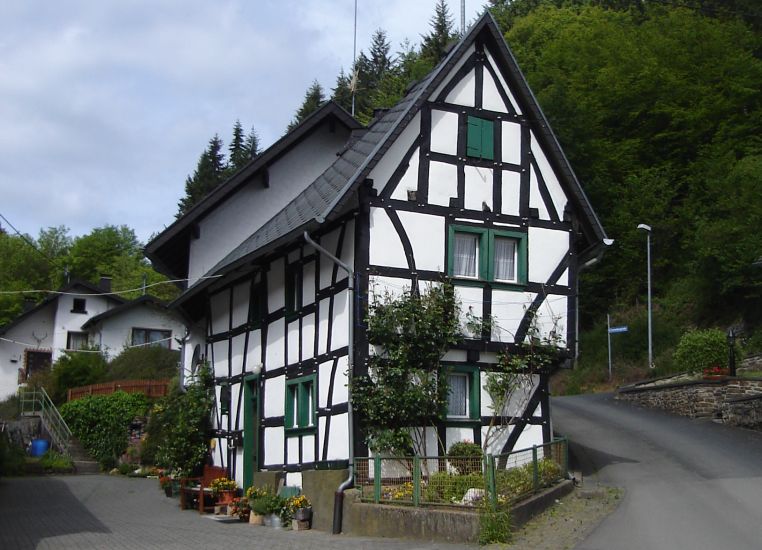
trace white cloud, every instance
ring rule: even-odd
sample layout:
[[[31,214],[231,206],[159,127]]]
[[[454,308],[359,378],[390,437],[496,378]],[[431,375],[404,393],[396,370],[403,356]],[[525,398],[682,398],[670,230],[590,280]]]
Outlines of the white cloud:
[[[255,126],[265,146],[280,137],[314,78],[329,92],[341,67],[351,67],[353,0],[232,0],[212,2],[197,0],[134,0],[115,2],[25,0],[0,3],[0,212],[23,231],[36,236],[40,228],[64,224],[80,235],[104,224],[125,224],[134,228],[142,240],[172,222],[187,174],[192,171],[209,138],[218,132],[225,142],[237,117],[246,127]],[[434,0],[358,0],[358,50],[367,49],[373,30],[384,28],[395,50],[405,37],[417,43],[433,12]],[[481,10],[481,2],[469,1],[469,19]],[[452,14],[459,15],[459,2],[450,1]]]

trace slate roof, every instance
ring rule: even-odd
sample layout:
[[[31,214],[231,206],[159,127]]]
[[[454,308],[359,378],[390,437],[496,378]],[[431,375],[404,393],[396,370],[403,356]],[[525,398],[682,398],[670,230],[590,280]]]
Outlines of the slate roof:
[[[404,98],[368,128],[364,134],[349,145],[330,167],[292,201],[212,268],[206,275],[223,274],[250,261],[253,257],[265,254],[280,245],[299,237],[303,231],[310,231],[332,217],[340,214],[353,195],[351,191],[360,184],[433,92],[480,34],[503,54],[494,57],[511,78],[509,84],[532,122],[536,135],[548,152],[548,159],[562,176],[566,188],[571,194],[570,200],[584,213],[583,230],[591,246],[601,244],[606,235],[565,156],[503,37],[496,22],[488,11],[470,28],[466,35],[430,73],[407,93]],[[171,305],[182,303],[208,286],[214,280],[204,279],[190,288]]]
[[[81,326],[84,330],[99,323],[106,319],[112,317],[139,305],[149,305],[164,310],[168,310],[167,304],[155,297],[150,295],[143,295],[133,300],[123,303],[100,314],[92,317],[85,323]]]
[[[39,303],[30,309],[22,313],[4,326],[0,327],[0,335],[4,334],[9,330],[19,324],[25,319],[49,304],[58,300],[63,294],[81,294],[73,292],[77,287],[84,288],[87,292],[81,293],[82,295],[97,294],[99,295],[108,294],[106,297],[122,305],[126,300],[113,293],[106,293],[97,286],[87,281],[81,280],[74,280],[69,283],[61,287],[54,293],[50,293]]]

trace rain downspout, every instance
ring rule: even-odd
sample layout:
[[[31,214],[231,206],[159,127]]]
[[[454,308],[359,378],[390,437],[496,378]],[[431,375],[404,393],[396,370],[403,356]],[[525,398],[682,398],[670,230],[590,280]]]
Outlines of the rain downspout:
[[[303,235],[306,242],[330,259],[347,273],[348,277],[348,383],[348,437],[349,443],[348,476],[338,487],[335,493],[332,534],[340,534],[342,529],[344,491],[353,485],[354,469],[354,447],[353,414],[351,384],[353,371],[354,337],[354,270],[349,266],[313,240],[305,230]]]

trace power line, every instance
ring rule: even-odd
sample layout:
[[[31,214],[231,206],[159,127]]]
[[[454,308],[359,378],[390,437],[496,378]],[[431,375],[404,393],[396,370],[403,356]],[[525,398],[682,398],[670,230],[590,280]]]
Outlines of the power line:
[[[214,279],[222,277],[224,275],[214,275],[212,276],[204,276],[196,278],[189,278],[161,281],[131,289],[125,289],[116,291],[95,293],[71,292],[59,291],[40,289],[32,289],[12,291],[0,291],[0,295],[10,295],[25,294],[42,293],[58,295],[79,296],[111,296],[141,291],[145,288],[166,284],[191,281],[196,282],[207,279]]]
[[[51,258],[40,250],[37,247],[34,242],[31,241],[14,226],[1,212],[0,217],[23,241],[31,247],[39,254],[49,263],[53,260]]]

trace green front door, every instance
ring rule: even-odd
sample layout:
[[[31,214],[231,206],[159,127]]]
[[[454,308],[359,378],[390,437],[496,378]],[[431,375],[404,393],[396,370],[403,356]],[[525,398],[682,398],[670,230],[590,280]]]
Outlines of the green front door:
[[[250,487],[253,483],[253,473],[258,470],[259,464],[258,458],[259,444],[259,410],[258,389],[259,377],[256,375],[249,375],[244,380],[244,393],[243,397],[244,417],[244,488]]]

